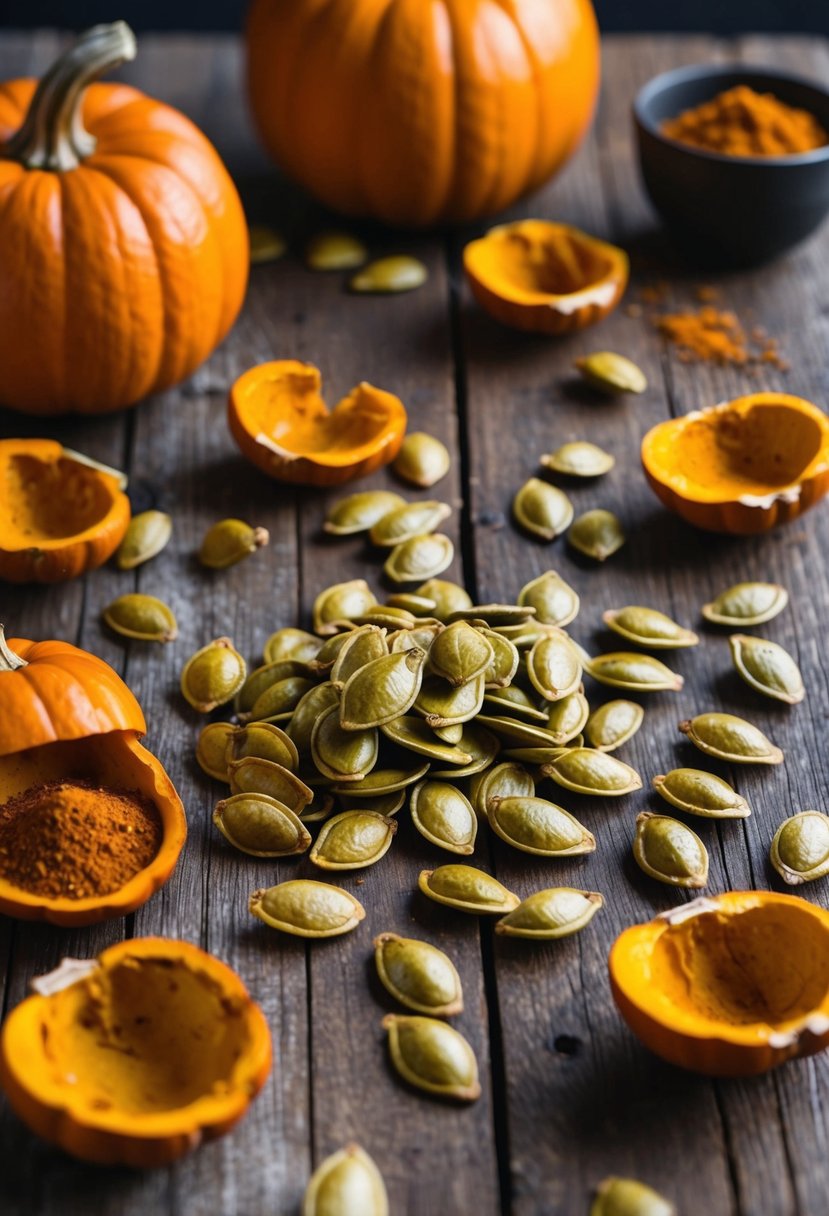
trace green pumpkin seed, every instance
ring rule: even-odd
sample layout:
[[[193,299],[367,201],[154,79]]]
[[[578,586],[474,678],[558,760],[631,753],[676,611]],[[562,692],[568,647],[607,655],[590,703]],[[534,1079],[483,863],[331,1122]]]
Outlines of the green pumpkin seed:
[[[687,768],[677,768],[665,775],[659,774],[653,778],[653,786],[660,795],[672,805],[685,812],[699,817],[715,819],[746,818],[751,812],[748,802],[734,790],[732,786],[720,777],[702,770]]]
[[[405,789],[372,797],[367,800],[361,796],[363,783],[362,782],[354,788],[360,793],[348,794],[339,793],[339,800],[343,811],[352,811],[369,809],[382,816],[389,817],[395,816],[406,803],[407,793]]]
[[[356,238],[349,233],[338,231],[324,231],[313,236],[307,244],[305,252],[305,262],[309,269],[319,271],[330,271],[352,269],[363,265],[369,255],[366,247]]]
[[[168,642],[174,640],[178,635],[178,627],[174,613],[164,602],[153,596],[136,593],[130,593],[118,597],[102,612],[103,620],[112,630],[124,637],[143,641]]]
[[[312,801],[313,792],[297,774],[281,764],[255,756],[250,755],[228,763],[228,780],[233,794],[249,793],[266,795],[277,800],[298,814]]]
[[[250,912],[271,927],[292,935],[308,938],[323,938],[337,936],[353,929],[365,918],[365,910],[358,900],[342,888],[314,880],[296,879],[278,884],[270,888],[255,891],[250,898]]]
[[[471,598],[463,587],[454,582],[437,578],[433,578],[428,580],[416,589],[416,594],[430,598],[435,601],[434,615],[439,621],[444,621],[455,612],[469,609],[472,605]]]
[[[313,801],[299,813],[300,818],[305,824],[325,821],[331,814],[334,807],[334,799],[329,790],[319,789],[314,791]]]
[[[554,747],[559,746],[552,733],[542,726],[506,715],[495,716],[478,714],[476,724],[482,725],[513,746],[530,747]]]
[[[442,533],[430,533],[411,538],[399,544],[392,550],[383,567],[386,577],[397,583],[412,582],[439,574],[448,568],[454,558],[454,547],[452,541]]]
[[[636,862],[645,873],[663,883],[686,888],[700,888],[706,886],[709,861],[707,851],[701,839],[686,825],[671,817],[642,811],[637,817],[633,852]]]
[[[355,1144],[350,1144],[325,1159],[311,1176],[304,1196],[301,1216],[389,1216],[388,1197],[382,1177],[371,1157]]]
[[[788,592],[778,584],[758,582],[747,582],[734,585],[702,607],[702,615],[710,622],[731,627],[750,627],[766,623],[778,615],[788,604]]]
[[[603,613],[602,620],[609,628],[629,641],[647,648],[656,649],[668,649],[688,647],[697,645],[700,638],[692,631],[684,628],[663,613],[650,608],[638,606],[629,606],[621,609],[609,609]]]
[[[418,783],[412,791],[410,803],[411,820],[419,833],[432,843],[451,852],[466,855],[473,853],[477,829],[477,818],[470,801],[454,786],[441,781],[428,780]]]
[[[540,639],[532,648],[527,658],[527,674],[533,686],[545,700],[555,702],[575,692],[581,683],[582,669],[579,654],[565,633]]]
[[[469,755],[470,759],[465,764],[449,769],[432,769],[431,777],[437,778],[455,780],[476,774],[489,766],[500,750],[498,739],[477,721],[464,723],[461,736],[457,746],[460,753]]]
[[[302,676],[290,676],[279,680],[267,687],[256,699],[248,713],[238,713],[239,721],[257,721],[289,718],[302,699],[314,686],[311,680]]]
[[[575,366],[584,378],[591,386],[612,394],[629,392],[640,394],[647,388],[647,379],[639,367],[629,359],[613,352],[599,351],[575,360]]]
[[[775,745],[754,725],[734,715],[716,712],[701,713],[691,720],[680,723],[679,728],[699,750],[718,759],[740,763],[778,764],[783,762],[784,755],[781,749]]]
[[[417,617],[429,617],[436,607],[436,600],[410,592],[398,592],[389,595],[386,600],[386,606],[402,609]]]
[[[428,761],[412,769],[392,768],[375,768],[366,775],[359,788],[359,798],[364,799],[374,799],[404,789],[422,779],[430,769]],[[351,787],[334,785],[331,790],[338,794],[352,794]]]
[[[350,290],[357,293],[386,294],[406,292],[420,287],[428,279],[428,270],[422,262],[408,255],[395,255],[381,258],[370,263],[352,277],[349,282]]]
[[[234,712],[240,717],[249,715],[262,694],[281,681],[294,677],[305,678],[307,674],[307,666],[292,660],[280,660],[264,664],[248,674],[243,685],[234,698]]]
[[[370,610],[376,603],[375,597],[364,579],[356,579],[328,587],[317,596],[312,609],[313,625],[314,631],[321,636],[327,636],[341,631],[344,626],[349,627],[354,618]]]
[[[534,607],[536,614],[535,619],[540,623],[563,627],[572,622],[577,616],[580,605],[579,596],[556,571],[548,570],[525,585],[520,592],[518,598],[518,605]]]
[[[321,868],[332,870],[351,870],[373,865],[383,857],[390,847],[397,829],[396,821],[370,810],[358,810],[346,811],[331,818],[325,822],[309,855],[310,861]]]
[[[439,1017],[450,1017],[463,1011],[463,1002],[461,982],[455,966],[444,952],[429,943],[387,932],[379,935],[374,941],[376,966],[379,978],[388,992],[403,1005],[417,1013]]]
[[[644,718],[644,709],[635,702],[620,699],[607,702],[591,713],[585,724],[585,735],[591,747],[603,752],[612,752],[630,739],[638,730]]]
[[[521,902],[518,907],[495,923],[495,933],[502,935],[532,940],[554,940],[570,936],[584,928],[603,905],[604,901],[600,894],[566,887],[555,887],[538,891]]]
[[[535,793],[535,783],[529,772],[520,763],[504,762],[487,769],[473,780],[470,791],[473,804],[478,815],[486,817],[488,805],[491,798],[498,797],[504,798],[514,796],[532,797]]]
[[[363,625],[346,635],[346,641],[340,649],[336,660],[330,671],[330,680],[334,687],[342,688],[350,676],[370,662],[388,655],[388,648],[385,631],[374,625]]]
[[[553,762],[563,751],[568,750],[563,746],[549,746],[547,747],[522,747],[508,748],[503,751],[503,756],[525,764],[542,765]],[[583,736],[579,735],[573,746],[583,746]]]
[[[283,256],[287,248],[287,244],[283,237],[269,226],[261,224],[254,224],[249,227],[249,256],[251,265],[263,264],[275,261]]]
[[[340,725],[344,731],[355,731],[387,724],[404,715],[415,702],[421,687],[426,652],[418,649],[412,649],[375,659],[356,670],[347,681],[342,691],[340,707]]]
[[[158,555],[167,545],[172,534],[172,520],[169,515],[157,510],[147,510],[132,517],[126,532],[116,553],[116,563],[119,569],[126,570],[133,569]]]
[[[611,470],[615,463],[615,458],[599,446],[587,441],[572,441],[562,445],[550,454],[545,454],[540,457],[541,465],[565,476],[585,478],[594,478],[605,474]]]
[[[440,440],[424,432],[412,432],[406,435],[400,450],[392,466],[398,476],[418,487],[429,488],[442,479],[450,469],[450,452]]]
[[[278,630],[270,636],[265,644],[263,656],[266,665],[284,661],[290,661],[306,665],[317,658],[321,648],[319,638],[301,629],[289,627]]]
[[[198,558],[202,565],[212,569],[225,569],[241,561],[269,543],[269,532],[261,527],[254,527],[239,519],[225,519],[212,526],[205,535],[198,553]]]
[[[434,870],[421,870],[418,882],[419,890],[429,898],[439,903],[464,911],[477,914],[496,914],[511,911],[520,901],[495,878],[476,868],[463,864],[457,863],[441,866]]]
[[[294,743],[300,756],[309,756],[311,751],[311,737],[315,723],[324,711],[334,705],[339,706],[340,700],[337,690],[327,681],[313,687],[305,693],[297,704],[285,728],[286,732]]]
[[[574,514],[573,504],[565,493],[557,487],[538,478],[530,478],[519,490],[515,496],[512,504],[513,514],[519,525],[539,539],[550,542],[565,531],[571,524]]]
[[[410,751],[427,757],[432,760],[461,767],[472,762],[472,755],[458,747],[441,743],[424,720],[411,715],[403,715],[380,726],[381,733],[393,742]]]
[[[610,1177],[601,1183],[597,1189],[596,1197],[591,1207],[590,1216],[677,1216],[677,1209],[660,1194],[648,1186],[636,1180],[614,1177]]]
[[[737,671],[744,681],[761,694],[787,704],[796,704],[805,698],[805,689],[800,671],[794,660],[783,647],[771,641],[743,634],[735,634],[729,638],[732,660]]]
[[[422,500],[403,504],[383,515],[371,528],[370,537],[372,543],[380,547],[393,548],[403,542],[432,532],[452,514],[450,504],[437,500]],[[419,589],[419,594],[430,594]]]
[[[235,729],[229,722],[214,722],[204,727],[199,736],[196,748],[196,759],[203,771],[217,780],[224,782],[228,780],[226,755],[228,742]]]
[[[433,728],[467,722],[474,717],[481,709],[485,689],[483,673],[469,682],[454,688],[440,677],[429,675],[424,678],[414,706],[415,711],[424,717],[428,725]]]
[[[437,727],[432,725],[431,728],[437,737],[443,742],[454,745],[460,742],[463,735],[464,723],[452,723],[454,724]]]
[[[509,718],[515,715],[521,719],[546,725],[548,718],[548,714],[537,708],[536,704],[524,690],[519,685],[511,685],[504,688],[499,688],[485,694],[484,701],[488,708],[487,712]]]
[[[581,514],[573,523],[567,535],[567,540],[572,547],[585,555],[598,561],[604,561],[622,547],[626,538],[619,519],[610,511],[603,509],[594,509]]]
[[[311,836],[297,815],[290,808],[274,798],[263,794],[239,793],[217,803],[213,813],[213,822],[232,845],[241,851],[254,856],[263,857],[285,856],[304,852],[311,844]]]
[[[534,609],[528,605],[490,603],[471,606],[454,610],[446,619],[447,625],[463,619],[479,626],[484,625],[492,629],[513,626],[519,627],[530,618],[534,617]]]
[[[636,771],[612,755],[590,748],[569,748],[563,750],[556,759],[542,766],[542,773],[564,788],[580,793],[607,796],[620,796],[642,787],[641,779]]]
[[[444,627],[439,621],[414,626],[410,629],[400,629],[389,635],[388,639],[390,652],[397,653],[404,650],[418,648],[423,650],[428,654],[435,639]]]
[[[537,797],[513,796],[507,797],[491,796],[487,803],[487,819],[494,832],[507,843],[524,852],[547,857],[560,857],[585,854],[595,851],[596,845],[595,837],[571,814],[556,804]]]
[[[770,854],[771,863],[787,884],[796,885],[816,880],[829,874],[829,816],[813,810],[806,810],[786,819],[776,832],[771,845]]]
[[[329,534],[346,536],[368,531],[385,516],[398,508],[406,506],[405,501],[398,493],[381,490],[372,490],[355,493],[340,499],[329,509],[323,528]]]
[[[634,692],[678,691],[684,684],[684,678],[654,656],[633,652],[612,652],[584,660],[584,670],[597,682],[607,686]]]
[[[461,620],[449,625],[435,638],[429,653],[429,667],[434,674],[441,677],[454,686],[464,685],[485,673],[494,659],[493,646],[485,636],[466,621]]]
[[[386,630],[410,630],[414,628],[418,619],[410,612],[404,609],[385,605],[375,605],[372,609],[353,618],[350,623],[354,626],[361,627],[367,625]]]
[[[234,648],[230,637],[220,637],[199,650],[186,663],[181,675],[180,685],[183,696],[193,708],[202,713],[208,713],[231,700],[244,683],[247,672],[245,660]]]
[[[552,737],[554,746],[562,746],[570,742],[580,734],[587,723],[590,712],[588,701],[582,691],[575,690],[551,705],[546,720],[546,728]]]
[[[390,1053],[393,1065],[401,1077],[410,1084],[433,1095],[464,1101],[475,1101],[481,1094],[475,1055],[465,1038],[443,1021],[430,1017],[387,1014],[381,1025],[388,1031]]]
[[[253,722],[243,727],[232,729],[227,737],[225,758],[226,764],[249,757],[254,757],[276,763],[294,772],[300,762],[295,742],[284,731],[274,724],[262,722]]]
[[[350,634],[355,629],[351,628],[328,635],[321,645],[315,657],[307,662],[308,671],[313,674],[318,675],[329,673],[342,647],[347,641]]]
[[[489,628],[479,627],[477,631],[488,643],[492,651],[492,656],[484,672],[485,684],[486,689],[504,689],[509,686],[517,671],[519,660],[519,652],[510,640],[501,636]]]
[[[322,713],[313,727],[311,737],[311,752],[314,763],[322,775],[338,783],[360,781],[376,765],[378,754],[378,737],[376,728],[357,729],[353,727],[346,730],[340,724],[340,708],[334,705]]]

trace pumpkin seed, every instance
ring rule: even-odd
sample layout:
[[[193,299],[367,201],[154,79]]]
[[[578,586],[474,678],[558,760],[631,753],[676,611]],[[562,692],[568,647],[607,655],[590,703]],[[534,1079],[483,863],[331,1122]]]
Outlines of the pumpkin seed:
[[[404,789],[422,779],[430,769],[428,761],[412,769],[392,768],[375,768],[366,775],[359,788],[359,798],[364,799],[373,799]],[[350,786],[333,785],[333,793],[352,793]]]
[[[321,637],[340,632],[344,623],[350,624],[353,618],[369,610],[376,602],[375,597],[364,579],[357,579],[328,587],[316,597],[312,611],[314,631]]]
[[[612,752],[630,739],[638,730],[644,718],[644,709],[635,702],[620,699],[607,702],[591,713],[585,724],[585,735],[591,747],[603,752]]]
[[[339,697],[336,690],[329,681],[314,686],[305,693],[297,704],[286,726],[286,732],[293,741],[300,755],[310,756],[311,748],[311,737],[314,725],[321,714],[333,705],[339,706]]]
[[[531,649],[527,661],[527,674],[533,686],[545,700],[555,702],[576,691],[581,683],[582,669],[579,655],[565,633],[540,639]]]
[[[389,1216],[388,1197],[382,1177],[371,1157],[357,1144],[350,1144],[325,1159],[312,1175],[305,1192],[301,1216]]]
[[[653,787],[668,802],[684,812],[701,817],[715,819],[745,818],[751,814],[748,802],[734,790],[732,786],[720,777],[702,770],[687,768],[677,768],[664,775],[660,774],[653,777]]]
[[[321,868],[332,870],[351,870],[373,865],[383,857],[389,848],[397,829],[396,821],[369,810],[350,810],[334,816],[325,822],[309,855],[310,861]]]
[[[520,763],[504,762],[484,771],[477,780],[473,780],[471,791],[472,802],[478,815],[486,817],[489,800],[495,797],[504,798],[514,796],[532,797],[535,793],[535,783],[529,772]]]
[[[370,263],[351,278],[349,282],[350,291],[360,293],[385,294],[406,292],[420,287],[429,278],[426,266],[419,260],[407,255],[396,255],[384,257]]]
[[[217,780],[224,782],[228,780],[226,755],[228,742],[235,729],[230,723],[221,722],[207,724],[200,733],[196,748],[196,759],[203,771]]]
[[[312,236],[305,249],[305,262],[309,269],[319,271],[330,271],[352,269],[363,265],[368,256],[368,251],[360,241],[349,233],[338,231],[325,231]]]
[[[575,366],[584,378],[594,387],[612,394],[629,392],[640,394],[647,388],[647,379],[639,367],[629,359],[613,352],[600,351],[575,360]]]
[[[390,1053],[393,1065],[401,1077],[410,1084],[431,1094],[463,1101],[475,1101],[481,1094],[475,1055],[466,1039],[449,1025],[437,1018],[388,1014],[381,1023],[388,1032]]]
[[[562,445],[552,453],[542,455],[539,460],[542,466],[560,474],[572,477],[589,478],[598,477],[610,471],[615,463],[615,458],[599,446],[587,441],[572,441]]]
[[[703,888],[707,883],[709,861],[707,851],[701,839],[686,825],[671,817],[642,811],[637,817],[633,853],[636,862],[645,873],[663,883],[686,888]]]
[[[250,261],[251,265],[263,264],[275,261],[283,256],[287,248],[287,244],[283,237],[269,226],[261,224],[253,224],[249,228]]]
[[[421,870],[418,882],[419,890],[429,898],[439,903],[464,911],[477,914],[504,913],[512,910],[521,901],[493,877],[474,867],[459,863],[442,865],[434,870]]]
[[[500,749],[498,739],[477,720],[464,724],[458,748],[461,753],[468,754],[470,758],[465,764],[448,770],[432,769],[431,777],[454,780],[473,775],[487,768],[492,762]]]
[[[375,727],[360,729],[352,727],[347,730],[341,726],[339,708],[335,705],[322,713],[313,727],[311,737],[311,752],[314,763],[320,773],[332,780],[342,783],[361,780],[376,765],[378,754],[378,737]]]
[[[489,640],[467,622],[462,620],[449,625],[435,638],[429,653],[429,666],[432,672],[446,680],[453,686],[462,686],[484,674],[494,659],[494,650]]]
[[[407,794],[405,789],[372,797],[367,801],[361,796],[363,783],[358,783],[353,794],[339,794],[339,800],[343,811],[363,810],[367,808],[382,816],[391,817],[397,814],[406,802]]]
[[[735,668],[744,681],[757,691],[768,697],[789,704],[796,704],[805,698],[805,689],[800,671],[794,660],[784,648],[775,642],[743,634],[734,634],[728,639]]]
[[[355,493],[338,500],[329,510],[323,528],[329,534],[346,536],[368,531],[385,516],[398,508],[406,506],[405,501],[398,493],[381,490],[372,490]]]
[[[477,818],[470,802],[455,786],[440,781],[426,780],[417,784],[412,791],[410,803],[411,820],[419,833],[432,843],[451,852],[466,855],[473,853],[477,829]]]
[[[514,626],[520,627],[526,620],[534,616],[534,609],[527,605],[522,606],[513,604],[492,603],[488,604],[471,605],[466,608],[458,608],[447,617],[446,623],[450,624],[460,620],[467,620],[479,627],[483,625],[493,629]]]
[[[225,763],[229,763],[249,757],[254,757],[276,763],[291,771],[295,771],[299,763],[298,751],[294,742],[287,733],[274,724],[262,722],[253,722],[245,726],[232,729],[226,739]]]
[[[444,626],[435,620],[434,622],[421,625],[416,625],[409,629],[405,628],[397,629],[388,635],[389,649],[391,653],[397,653],[409,649],[421,649],[428,653],[434,640]]]
[[[549,746],[545,747],[518,747],[505,749],[502,755],[525,764],[542,765],[556,760],[561,753],[568,749],[563,746]],[[583,736],[579,735],[573,746],[583,746]]]
[[[784,758],[782,750],[776,746],[754,725],[734,715],[716,712],[701,713],[691,720],[680,723],[679,728],[699,750],[716,758],[737,763],[751,763],[780,764]]]
[[[786,819],[777,830],[771,844],[770,862],[787,884],[796,885],[816,880],[829,874],[829,816],[813,810],[806,810]]]
[[[723,592],[711,602],[703,605],[701,614],[710,622],[732,627],[750,627],[766,623],[778,615],[786,607],[789,597],[786,589],[777,584],[760,582],[746,582],[734,585]]]
[[[230,637],[220,637],[199,650],[186,663],[181,675],[180,684],[182,694],[191,706],[199,712],[207,713],[231,700],[244,683],[247,671],[245,660],[234,648]]]
[[[164,602],[153,596],[135,593],[119,596],[102,613],[103,620],[113,631],[128,638],[144,641],[167,642],[174,640],[178,635],[178,627],[174,613]]]
[[[452,541],[442,533],[430,533],[410,538],[394,547],[383,567],[386,577],[397,583],[413,582],[425,577],[433,576],[442,573],[454,560],[454,547]]]
[[[562,490],[538,478],[529,478],[515,495],[512,506],[515,519],[528,532],[542,540],[550,542],[567,529],[573,520],[574,510],[572,502]]]
[[[445,953],[430,943],[388,932],[379,935],[374,941],[376,966],[379,978],[388,992],[403,1005],[417,1013],[439,1017],[450,1017],[463,1011],[463,1002],[461,982],[455,966]]]
[[[368,611],[355,617],[349,623],[353,626],[360,627],[367,625],[386,630],[410,630],[414,628],[418,619],[408,610],[392,606],[376,605]]]
[[[546,720],[546,729],[550,734],[555,746],[564,745],[576,738],[584,728],[590,715],[589,703],[581,690],[576,690],[551,705]]]
[[[398,592],[389,595],[386,600],[386,606],[402,609],[417,617],[427,617],[431,615],[436,607],[436,600],[410,592]]]
[[[501,797],[489,796],[487,804],[487,819],[494,832],[507,843],[522,851],[540,856],[557,857],[586,854],[595,851],[596,843],[594,836],[571,814],[556,804],[537,797],[515,796]]]
[[[314,796],[311,803],[299,813],[300,818],[304,824],[325,821],[333,811],[334,799],[329,790],[318,789],[314,791]]]
[[[427,724],[433,728],[467,722],[481,710],[485,688],[483,673],[472,681],[454,688],[440,677],[431,675],[424,678],[414,706],[415,711],[425,717]]]
[[[605,902],[600,894],[566,887],[553,887],[536,892],[521,902],[518,907],[495,923],[496,934],[533,940],[554,940],[573,935],[585,927]]]
[[[329,634],[322,643],[315,657],[309,660],[306,665],[310,673],[317,675],[329,673],[343,645],[345,645],[353,628]]]
[[[278,630],[271,635],[265,644],[263,655],[265,664],[288,661],[306,665],[317,658],[321,648],[319,638],[302,629],[287,627]]]
[[[603,509],[593,509],[582,514],[573,523],[566,538],[572,547],[589,557],[602,562],[616,552],[625,542],[626,538],[619,519],[610,511]]]
[[[250,755],[228,763],[228,780],[233,794],[263,794],[275,799],[298,814],[312,801],[313,792],[298,775],[280,763]]]
[[[315,880],[296,879],[283,882],[269,888],[255,891],[250,898],[250,912],[271,927],[293,935],[308,938],[322,938],[336,936],[353,930],[365,916],[365,910],[358,900],[342,888]]]
[[[418,487],[429,488],[442,479],[450,469],[450,452],[440,440],[424,432],[412,432],[407,434],[392,467],[400,477]]]
[[[655,649],[662,648],[667,649],[688,647],[698,645],[699,637],[694,632],[681,626],[665,614],[650,608],[638,606],[630,606],[620,609],[607,609],[602,616],[602,620],[609,628],[629,641],[647,648]]]
[[[515,715],[522,719],[546,725],[548,718],[548,714],[537,708],[536,704],[524,690],[519,685],[510,685],[504,688],[499,688],[485,694],[484,700],[490,713],[510,717]]]
[[[217,803],[213,813],[213,822],[231,844],[242,852],[259,857],[278,857],[304,852],[311,844],[311,836],[295,812],[275,798],[263,794],[238,793]]]
[[[485,627],[480,627],[477,631],[490,645],[492,652],[492,656],[485,670],[485,688],[490,689],[504,689],[509,686],[517,671],[519,660],[519,654],[517,649],[510,640]]]
[[[556,571],[548,570],[525,585],[518,594],[518,605],[534,607],[536,614],[535,619],[540,623],[563,627],[572,622],[577,616],[580,605],[579,596]]]
[[[610,1177],[601,1183],[597,1189],[596,1197],[591,1207],[590,1216],[677,1216],[677,1209],[660,1194],[648,1186],[636,1180],[614,1177]]]
[[[302,676],[289,676],[275,682],[261,692],[248,712],[238,714],[240,721],[257,721],[289,718],[305,694],[314,687],[312,680]]]
[[[684,678],[653,656],[634,652],[612,652],[584,660],[584,670],[596,681],[606,686],[637,692],[678,691],[684,684]]]
[[[240,717],[249,715],[261,696],[275,685],[287,679],[296,677],[304,678],[307,671],[306,665],[290,660],[279,660],[264,664],[248,674],[243,685],[234,698],[234,711]]]
[[[126,532],[116,553],[116,564],[120,570],[129,570],[135,568],[156,556],[165,548],[172,534],[172,520],[169,515],[157,510],[147,510],[132,517]]]
[[[495,716],[479,714],[475,722],[492,731],[500,738],[515,746],[542,747],[554,747],[558,745],[552,733],[544,727],[506,715]]]
[[[437,578],[431,578],[415,589],[415,594],[427,597],[433,600],[435,604],[433,615],[440,621],[444,621],[453,612],[471,607],[471,598],[463,587],[454,582]]]
[[[202,565],[212,569],[224,569],[241,561],[260,548],[269,544],[269,533],[265,528],[252,526],[239,519],[225,519],[213,525],[206,534],[199,549],[198,558]]]
[[[453,745],[459,743],[463,735],[464,723],[454,723],[452,724],[439,727],[433,726],[431,728],[439,739],[443,742],[448,743]]]
[[[563,750],[556,759],[542,765],[542,773],[564,788],[580,793],[607,796],[620,796],[642,787],[641,779],[636,771],[612,755],[590,748],[569,748]]]
[[[414,703],[421,687],[425,652],[418,649],[410,649],[402,652],[383,656],[366,663],[351,675],[343,688],[340,706],[340,725],[344,731],[355,731],[386,724],[404,715]]]
[[[469,764],[472,760],[471,754],[458,747],[441,743],[436,737],[424,720],[410,715],[403,715],[380,726],[381,733],[394,742],[410,751],[447,764],[462,766]]]
[[[330,681],[335,687],[342,688],[350,677],[371,661],[389,655],[385,630],[373,625],[365,625],[357,628],[346,635],[346,641],[340,649],[330,672]]]

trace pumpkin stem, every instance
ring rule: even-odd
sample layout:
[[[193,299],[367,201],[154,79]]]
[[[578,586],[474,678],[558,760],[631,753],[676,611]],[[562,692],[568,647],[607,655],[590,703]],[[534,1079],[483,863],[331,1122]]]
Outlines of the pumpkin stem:
[[[74,169],[95,150],[96,139],[84,128],[81,117],[81,104],[86,87],[104,73],[135,57],[136,45],[134,34],[124,21],[98,25],[84,32],[59,56],[39,82],[22,126],[7,143],[0,156],[22,162],[26,167],[59,172]]]
[[[6,642],[4,631],[4,626],[0,623],[0,672],[17,670],[28,665],[26,661],[10,650]]]

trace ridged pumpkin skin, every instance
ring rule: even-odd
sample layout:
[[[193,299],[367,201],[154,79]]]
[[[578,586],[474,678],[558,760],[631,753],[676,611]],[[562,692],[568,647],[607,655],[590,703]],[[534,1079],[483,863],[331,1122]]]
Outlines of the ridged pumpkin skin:
[[[60,990],[28,997],[7,1018],[0,1040],[0,1081],[14,1110],[33,1132],[82,1160],[101,1164],[146,1167],[167,1165],[205,1141],[226,1134],[243,1115],[269,1074],[273,1050],[267,1023],[238,976],[219,960],[187,942],[145,937],[121,942],[104,951],[85,971],[81,963]],[[182,1103],[152,1110],[154,1090],[171,1100],[179,1087]],[[134,1106],[125,1110],[117,1104],[126,1089]],[[159,1076],[157,1052],[169,1067],[164,1077]],[[144,1087],[140,1079],[145,1061],[150,1065]]]
[[[591,120],[599,84],[599,37],[590,0],[346,0],[253,0],[247,27],[248,82],[252,108],[264,144],[279,166],[332,208],[350,215],[373,217],[395,225],[422,226],[471,220],[500,211],[558,171],[575,151]]]
[[[652,428],[643,438],[641,456],[644,470],[651,488],[664,505],[694,526],[711,531],[745,535],[761,533],[799,517],[829,492],[829,417],[815,405],[799,397],[780,393],[757,393],[665,421]]]
[[[80,107],[83,126],[96,143],[93,150],[67,171],[29,167],[16,159],[0,159],[0,403],[29,414],[102,413],[129,406],[188,377],[225,336],[241,308],[249,269],[247,228],[237,191],[212,145],[185,116],[126,85],[93,83],[84,92]],[[8,141],[22,125],[38,82],[21,78],[0,84],[0,157],[10,155]]]
[[[700,898],[624,931],[610,949],[609,968],[612,993],[620,1013],[637,1038],[654,1053],[675,1065],[710,1076],[744,1076],[764,1073],[789,1059],[815,1054],[829,1045],[829,911],[798,897],[766,891],[747,891]],[[751,999],[756,1001],[756,1014],[751,1016]]]
[[[0,550],[0,579],[16,583],[66,581],[103,564],[120,544],[131,518],[130,502],[123,490],[123,482],[113,471],[79,459],[53,440],[44,439],[0,440]]]

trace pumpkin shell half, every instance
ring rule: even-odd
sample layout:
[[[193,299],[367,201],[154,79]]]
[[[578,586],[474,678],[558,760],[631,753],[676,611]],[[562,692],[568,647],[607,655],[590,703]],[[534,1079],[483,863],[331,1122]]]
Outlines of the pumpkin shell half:
[[[712,531],[739,534],[758,534],[798,517],[829,491],[829,417],[808,400],[786,394],[769,392],[749,395],[658,424],[644,436],[640,455],[649,484],[663,504],[693,525]]]
[[[268,362],[251,368],[235,381],[229,395],[228,420],[231,433],[244,455],[267,474],[282,481],[314,485],[335,485],[366,475],[394,459],[403,443],[407,418],[403,404],[395,395],[362,382],[330,412],[321,396],[321,376],[317,367],[293,360]]]
[[[0,579],[17,583],[35,582],[48,583],[68,580],[103,564],[120,544],[131,518],[130,502],[123,490],[125,482],[115,471],[82,458],[50,439],[0,439]]]
[[[58,971],[34,983],[36,991],[9,1014],[0,1039],[0,1079],[13,1109],[32,1131],[84,1161],[142,1167],[166,1165],[202,1142],[226,1133],[244,1114],[271,1070],[272,1043],[265,1019],[238,976],[222,962],[189,943],[159,938],[122,941],[88,962],[67,959]]]
[[[624,931],[615,941],[609,956],[610,981],[615,1002],[626,1023],[646,1047],[673,1064],[711,1076],[743,1076],[763,1073],[792,1058],[814,1054],[829,1045],[829,912],[798,897],[765,891],[749,891],[702,897]]]
[[[497,226],[464,248],[464,267],[475,299],[495,319],[516,329],[557,335],[579,330],[598,322],[615,308],[627,287],[630,261],[624,251],[568,225],[537,219],[528,219]]]

